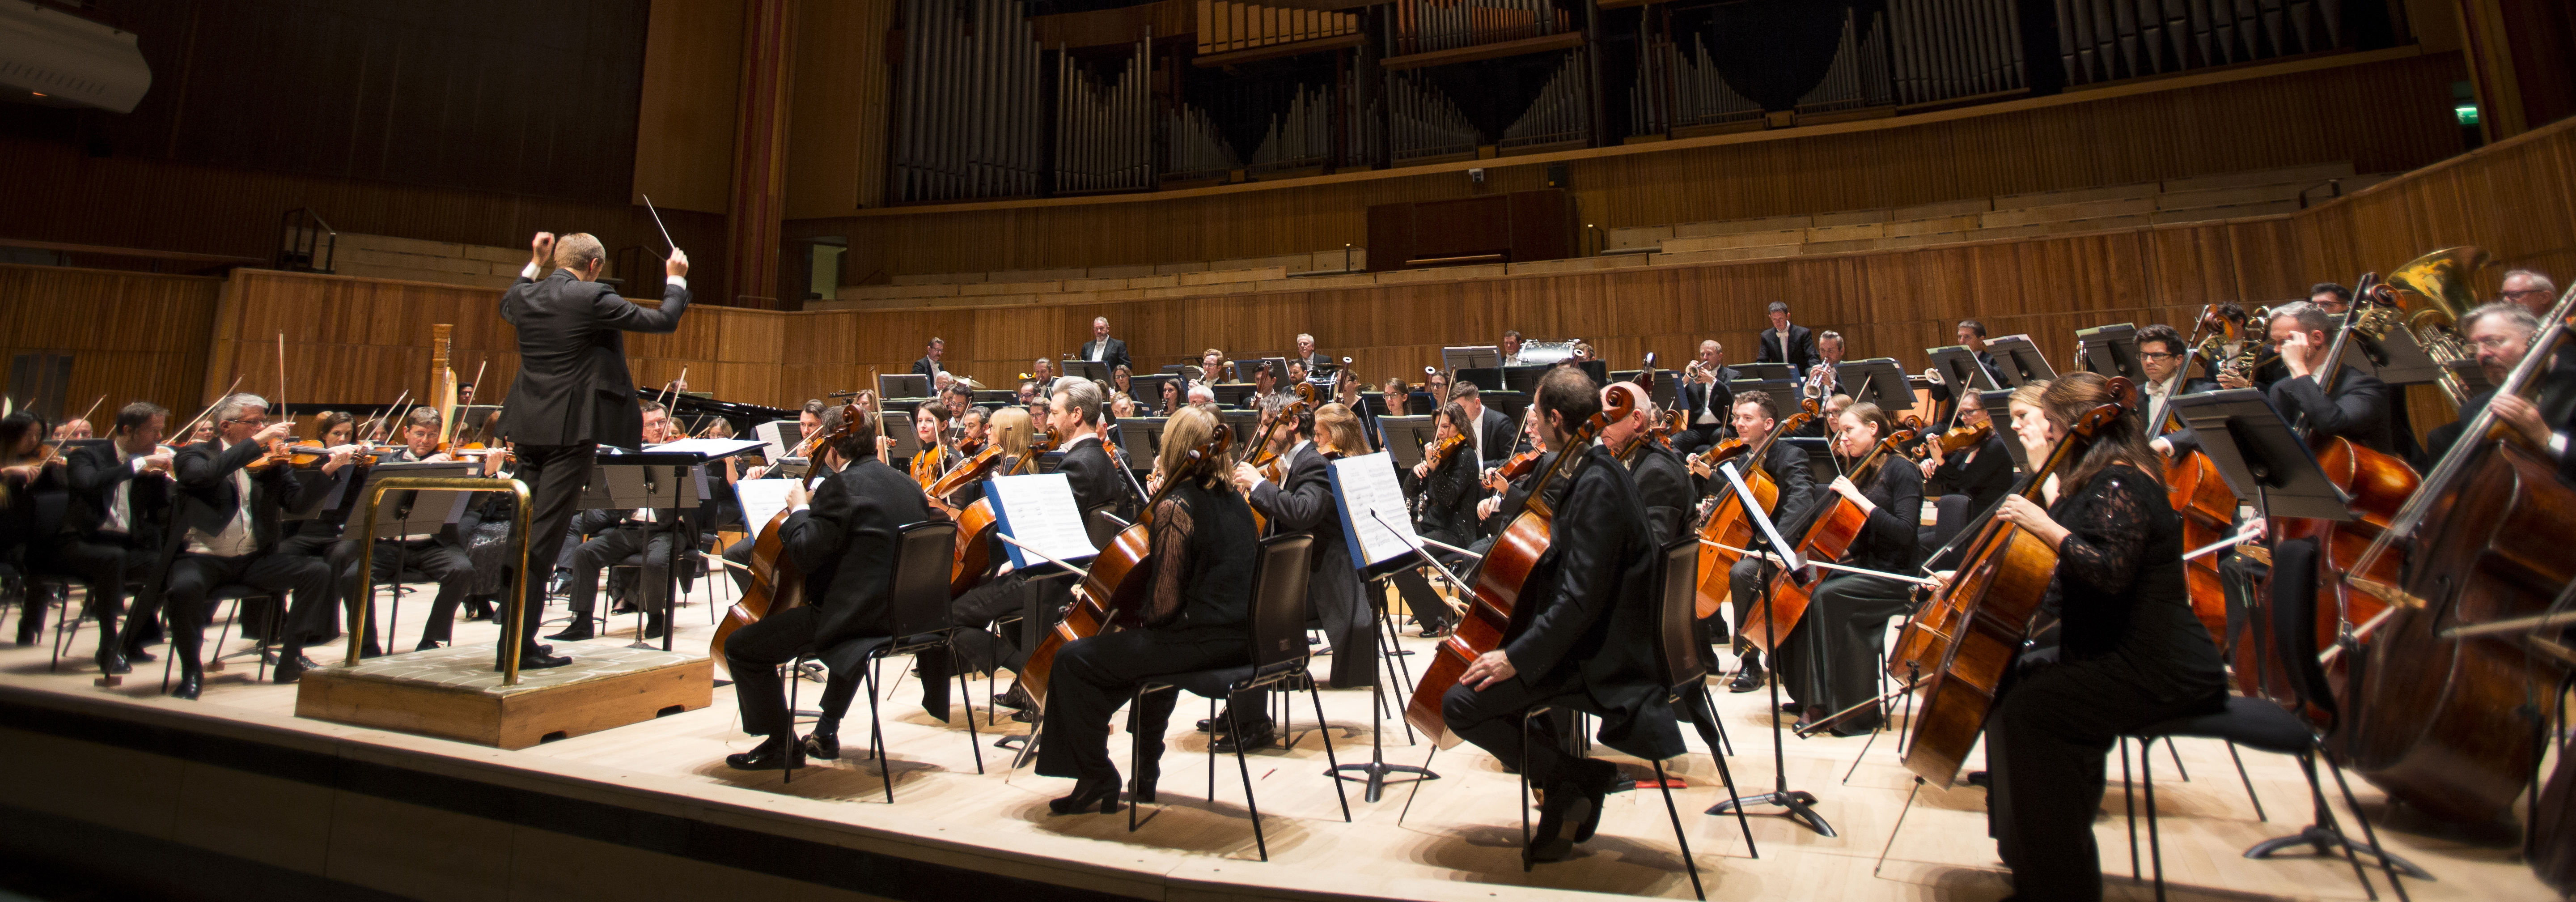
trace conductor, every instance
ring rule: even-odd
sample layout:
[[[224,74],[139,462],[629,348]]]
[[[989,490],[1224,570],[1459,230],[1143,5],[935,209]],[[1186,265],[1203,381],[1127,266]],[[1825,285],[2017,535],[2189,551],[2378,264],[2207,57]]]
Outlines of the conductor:
[[[622,332],[669,333],[676,330],[688,304],[687,256],[675,248],[666,263],[666,286],[660,310],[639,307],[597,281],[606,263],[602,244],[586,232],[557,237],[541,231],[532,238],[532,261],[501,300],[501,316],[516,327],[521,366],[501,414],[499,433],[514,445],[521,479],[531,488],[534,521],[528,525],[528,561],[555,561],[599,444],[632,448],[641,444],[642,418],[623,347]],[[533,641],[545,606],[545,580],[529,579],[516,646],[521,669],[559,667],[571,662]],[[512,648],[506,626],[494,669],[506,671]],[[538,280],[551,263],[552,273]]]

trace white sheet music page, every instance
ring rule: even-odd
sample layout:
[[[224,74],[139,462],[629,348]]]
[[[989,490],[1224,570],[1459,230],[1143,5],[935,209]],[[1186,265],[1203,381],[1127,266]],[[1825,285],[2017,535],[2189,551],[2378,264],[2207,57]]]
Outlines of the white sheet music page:
[[[741,480],[735,486],[736,493],[742,506],[746,523],[756,538],[759,531],[780,511],[787,508],[787,494],[799,481],[790,479]]]
[[[1013,539],[1060,560],[1076,562],[1096,556],[1099,552],[1091,545],[1066,474],[1052,473],[991,478],[987,483],[987,497],[993,501],[1000,531]],[[1003,543],[1016,568],[1027,568],[1047,561],[1014,544]]]
[[[764,446],[764,441],[716,438],[692,438],[656,445],[646,446],[643,450],[655,452],[684,452],[698,454],[710,460],[720,459]]]
[[[1328,474],[1354,565],[1364,567],[1411,553],[1417,541],[1390,453],[1379,453],[1343,458],[1329,463]]]

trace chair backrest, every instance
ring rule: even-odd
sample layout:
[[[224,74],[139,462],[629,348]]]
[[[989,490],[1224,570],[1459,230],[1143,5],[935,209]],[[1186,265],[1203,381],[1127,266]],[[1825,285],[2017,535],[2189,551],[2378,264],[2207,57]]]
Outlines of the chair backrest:
[[[905,637],[949,628],[950,583],[956,544],[956,523],[945,520],[933,520],[905,525],[900,529],[890,602],[894,636]]]
[[[1278,534],[1262,542],[1254,572],[1255,592],[1251,615],[1251,637],[1254,644],[1253,665],[1263,668],[1305,658],[1308,654],[1305,632],[1310,558],[1314,537],[1308,532]]]
[[[1658,552],[1657,586],[1661,589],[1655,601],[1658,605],[1657,657],[1665,687],[1679,687],[1703,679],[1707,672],[1696,629],[1697,559],[1701,549],[1697,534],[1692,533],[1665,545]]]
[[[1117,522],[1106,516],[1114,511],[1114,504],[1101,504],[1085,509],[1083,519],[1089,540],[1094,548],[1105,548],[1123,527]]]

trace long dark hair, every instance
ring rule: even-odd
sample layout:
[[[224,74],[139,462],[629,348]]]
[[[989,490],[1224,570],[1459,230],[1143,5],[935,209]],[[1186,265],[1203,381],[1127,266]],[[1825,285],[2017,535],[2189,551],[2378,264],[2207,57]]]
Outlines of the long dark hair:
[[[2068,493],[2079,491],[2094,477],[2113,464],[2126,463],[2160,486],[2161,460],[2140,428],[2138,418],[2120,415],[2098,430],[2079,463],[2060,479]],[[2080,371],[2060,375],[2041,393],[2039,404],[2045,416],[2063,433],[2071,433],[2074,421],[2099,405],[2123,400],[2114,395],[2108,379],[2094,372]]]

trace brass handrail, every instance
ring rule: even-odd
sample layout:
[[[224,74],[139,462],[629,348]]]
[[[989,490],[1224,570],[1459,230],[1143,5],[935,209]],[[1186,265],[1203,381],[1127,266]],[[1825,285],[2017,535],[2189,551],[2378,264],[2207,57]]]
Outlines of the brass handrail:
[[[371,533],[382,497],[389,491],[420,490],[450,490],[474,492],[503,491],[503,485],[516,496],[516,515],[513,522],[516,568],[507,606],[508,612],[502,638],[507,647],[504,653],[504,685],[517,685],[519,676],[519,654],[525,643],[523,613],[526,602],[528,535],[532,512],[529,489],[522,480],[481,477],[389,477],[374,484],[363,504],[361,521]],[[357,666],[368,620],[360,603],[372,604],[372,559],[375,542],[362,540],[358,571],[368,591],[351,594],[346,606],[350,625],[348,651],[344,666]]]

